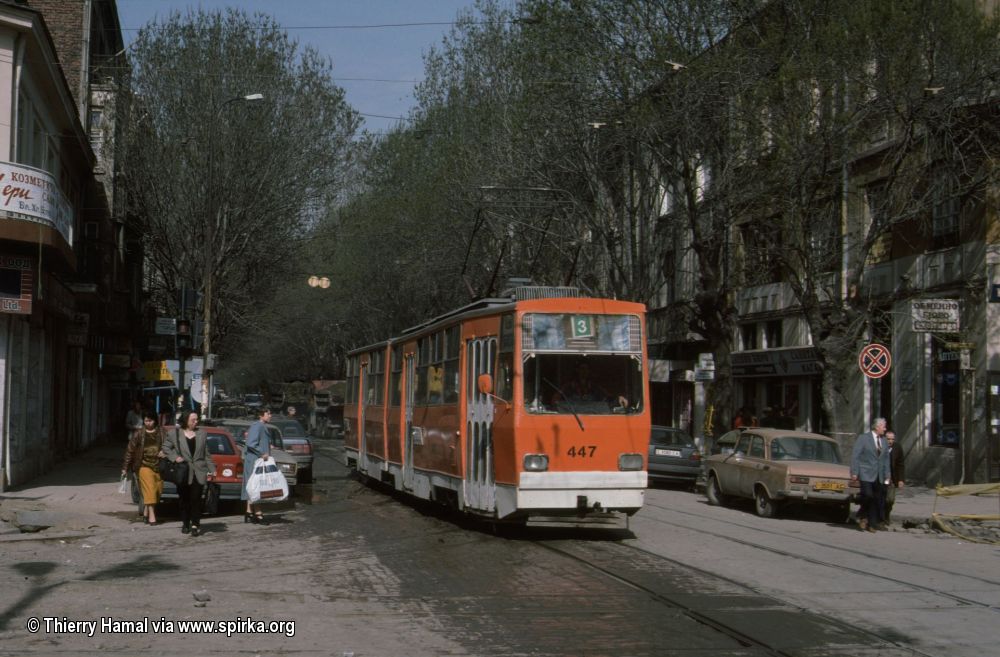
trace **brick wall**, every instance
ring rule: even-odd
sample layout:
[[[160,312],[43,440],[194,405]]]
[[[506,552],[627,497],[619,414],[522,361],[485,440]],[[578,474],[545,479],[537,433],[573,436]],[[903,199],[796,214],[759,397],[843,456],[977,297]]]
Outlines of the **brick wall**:
[[[81,106],[80,85],[85,37],[84,30],[84,13],[86,6],[85,0],[28,0],[28,6],[40,11],[56,47],[59,63],[77,107]]]

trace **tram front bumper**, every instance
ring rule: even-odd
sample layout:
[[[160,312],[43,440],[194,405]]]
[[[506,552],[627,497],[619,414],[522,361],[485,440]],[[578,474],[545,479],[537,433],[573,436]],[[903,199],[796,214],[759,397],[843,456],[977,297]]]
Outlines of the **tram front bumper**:
[[[646,471],[628,471],[624,472],[524,472],[520,474],[516,505],[518,511],[527,512],[543,511],[584,513],[591,511],[623,511],[631,513],[641,508],[648,480]]]

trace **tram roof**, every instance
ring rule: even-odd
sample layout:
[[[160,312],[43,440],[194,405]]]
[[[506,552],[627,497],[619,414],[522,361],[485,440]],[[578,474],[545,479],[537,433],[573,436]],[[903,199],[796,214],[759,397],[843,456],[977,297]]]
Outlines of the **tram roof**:
[[[478,314],[488,314],[505,307],[513,307],[517,302],[535,299],[552,298],[590,298],[586,294],[581,294],[579,289],[574,287],[532,286],[522,286],[511,289],[509,296],[480,299],[406,329],[394,337],[350,350],[348,354],[361,353],[385,346],[424,331],[435,325],[460,317],[474,316]]]

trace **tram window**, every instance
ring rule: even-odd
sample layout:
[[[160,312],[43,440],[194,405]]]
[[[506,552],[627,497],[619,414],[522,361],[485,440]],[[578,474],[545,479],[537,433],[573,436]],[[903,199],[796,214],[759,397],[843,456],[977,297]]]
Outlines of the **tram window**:
[[[445,343],[443,383],[443,401],[450,404],[457,403],[459,395],[459,364],[460,342],[460,327],[456,325],[448,329],[444,333]]]
[[[504,352],[499,354],[497,373],[495,380],[495,391],[496,396],[508,402],[513,399],[513,352]]]
[[[443,399],[444,379],[444,371],[442,367],[438,365],[432,365],[427,368],[427,379],[428,403],[433,404],[441,403]]]
[[[381,352],[373,352],[370,354],[369,367],[369,374],[367,379],[368,387],[366,394],[366,403],[375,404],[383,404],[384,375],[384,354]]]
[[[643,404],[642,374],[639,364],[627,355],[590,355],[585,357],[573,354],[539,354],[524,362],[524,402],[529,412],[598,415],[633,413],[639,411]]]
[[[352,356],[348,358],[347,367],[346,387],[345,400],[349,405],[357,402],[359,362],[358,356]]]
[[[392,349],[391,374],[390,377],[390,393],[391,397],[390,402],[391,406],[396,407],[400,406],[401,402],[402,382],[402,364],[403,362],[401,345],[395,345]]]

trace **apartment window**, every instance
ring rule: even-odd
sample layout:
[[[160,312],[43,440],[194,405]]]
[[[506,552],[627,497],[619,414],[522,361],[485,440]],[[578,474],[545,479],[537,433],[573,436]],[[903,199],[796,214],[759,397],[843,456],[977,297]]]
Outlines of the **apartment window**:
[[[758,349],[757,331],[757,327],[756,323],[746,323],[740,325],[741,339],[741,345],[743,350],[749,350]]]
[[[742,226],[740,230],[740,234],[743,247],[743,269],[745,284],[751,286],[781,282],[781,259],[778,255],[782,249],[782,244],[779,218],[772,218],[765,221],[760,221]]]
[[[783,347],[782,341],[783,333],[782,320],[775,320],[766,322],[766,348],[770,349]]]
[[[672,249],[664,253],[663,263],[663,267],[665,295],[665,305],[673,304],[676,300],[676,273],[677,269],[676,260],[676,252]]]
[[[827,273],[836,271],[840,268],[842,243],[841,232],[840,208],[838,203],[834,201],[829,201],[824,210],[816,214],[808,227],[813,271],[819,273]]]
[[[931,249],[939,249],[953,247],[959,243],[960,198],[952,190],[950,185],[942,184],[935,195],[935,200],[932,208],[931,229]]]

